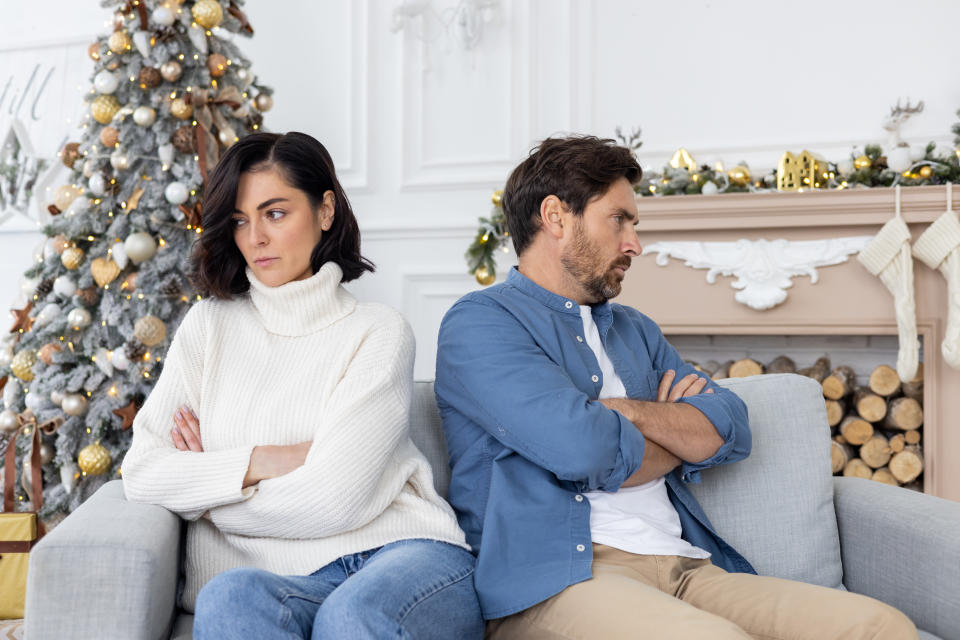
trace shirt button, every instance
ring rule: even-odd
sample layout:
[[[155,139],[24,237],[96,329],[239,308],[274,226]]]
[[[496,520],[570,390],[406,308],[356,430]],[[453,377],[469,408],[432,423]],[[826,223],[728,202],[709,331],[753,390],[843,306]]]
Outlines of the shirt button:
[[[578,552],[582,552],[585,550],[585,546],[583,544],[579,544],[575,547]]]
[[[568,301],[566,301],[565,304],[565,308],[569,309],[572,308],[573,304],[572,302]]]
[[[583,339],[580,335],[576,336],[577,341],[581,343],[583,342]]]
[[[597,375],[593,375],[591,378],[591,380],[595,383],[599,381],[599,377]]]
[[[578,494],[578,495],[575,496],[575,500],[578,502],[582,502],[584,498],[583,497],[583,496]]]

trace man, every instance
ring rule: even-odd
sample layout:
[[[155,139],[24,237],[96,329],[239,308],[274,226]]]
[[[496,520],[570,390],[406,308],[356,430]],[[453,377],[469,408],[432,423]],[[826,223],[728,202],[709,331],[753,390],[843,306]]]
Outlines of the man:
[[[699,481],[699,470],[740,460],[750,454],[751,440],[745,404],[733,393],[698,375],[676,352],[653,321],[636,310],[607,302],[618,294],[626,271],[640,250],[635,227],[638,216],[633,188],[642,172],[629,150],[591,136],[545,140],[510,176],[503,195],[504,210],[519,262],[504,283],[464,296],[445,316],[439,334],[436,391],[452,465],[450,500],[478,558],[475,582],[491,638],[917,638],[915,627],[901,612],[868,597],[755,574],[749,562],[719,537],[685,484]]]

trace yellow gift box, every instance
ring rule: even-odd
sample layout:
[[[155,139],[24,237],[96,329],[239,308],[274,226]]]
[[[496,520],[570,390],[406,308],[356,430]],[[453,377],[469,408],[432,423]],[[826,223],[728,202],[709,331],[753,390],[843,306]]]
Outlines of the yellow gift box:
[[[36,513],[0,513],[0,619],[24,618],[24,610],[29,553],[37,538]]]

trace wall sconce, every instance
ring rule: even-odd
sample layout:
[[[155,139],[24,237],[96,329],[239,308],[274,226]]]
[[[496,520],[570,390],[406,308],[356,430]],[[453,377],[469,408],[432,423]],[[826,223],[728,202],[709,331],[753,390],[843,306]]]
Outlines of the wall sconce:
[[[415,37],[424,42],[432,42],[445,33],[465,50],[470,50],[478,45],[482,37],[484,26],[493,22],[499,10],[500,0],[459,0],[455,6],[438,11],[430,0],[403,0],[394,10],[391,30],[395,33],[408,28],[412,29]],[[435,34],[431,35],[428,21],[435,21],[440,27]]]

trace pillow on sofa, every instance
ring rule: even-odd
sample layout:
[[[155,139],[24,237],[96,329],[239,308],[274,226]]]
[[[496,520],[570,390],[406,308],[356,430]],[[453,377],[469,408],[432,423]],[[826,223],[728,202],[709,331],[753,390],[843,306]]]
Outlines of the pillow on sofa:
[[[719,534],[750,561],[760,574],[842,589],[842,569],[838,530],[834,507],[830,449],[830,431],[827,421],[821,386],[812,379],[792,374],[776,374],[716,381],[722,386],[734,392],[747,404],[753,438],[751,455],[744,461],[707,470],[702,473],[702,483],[689,486]]]

